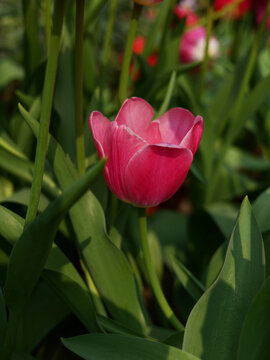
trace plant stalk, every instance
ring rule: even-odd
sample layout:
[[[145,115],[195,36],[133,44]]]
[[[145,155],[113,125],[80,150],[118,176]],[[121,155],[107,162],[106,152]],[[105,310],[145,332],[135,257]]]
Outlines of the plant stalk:
[[[155,271],[151,257],[147,236],[147,229],[146,212],[146,208],[138,208],[139,214],[139,225],[142,249],[145,263],[150,282],[153,292],[158,302],[161,309],[165,316],[168,320],[174,327],[177,331],[183,331],[184,327],[180,321],[178,320],[166,299],[161,288],[157,275]]]
[[[84,14],[85,0],[76,0],[76,20],[75,43],[75,104],[76,114],[75,112],[76,120],[76,145],[77,163],[79,174],[82,175],[85,170],[85,148],[84,139],[83,116],[83,48],[84,26]]]
[[[129,75],[129,69],[132,56],[132,52],[134,39],[136,34],[136,31],[138,24],[140,13],[141,15],[142,6],[137,4],[138,3],[134,3],[130,25],[125,48],[123,60],[120,77],[119,92],[119,100],[121,105],[127,97],[127,90]]]
[[[63,22],[66,5],[66,0],[56,0],[55,5],[52,34],[50,44],[50,49],[46,69],[45,77],[42,100],[39,132],[37,142],[33,180],[31,191],[30,200],[26,216],[25,225],[31,222],[35,217],[37,212],[41,189],[46,156],[48,136],[51,114],[56,73],[57,68],[61,33]]]

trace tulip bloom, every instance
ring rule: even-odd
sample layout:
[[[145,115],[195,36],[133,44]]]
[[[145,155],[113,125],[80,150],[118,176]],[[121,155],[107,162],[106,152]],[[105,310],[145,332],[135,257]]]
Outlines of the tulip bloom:
[[[254,10],[255,18],[257,24],[258,26],[261,22],[264,16],[269,0],[252,0],[252,6]],[[266,26],[268,29],[270,26],[270,17],[269,15]]]
[[[206,32],[205,28],[201,27],[196,27],[186,32],[183,36],[181,40],[180,47],[180,61],[183,63],[187,63],[192,62],[199,61],[203,60],[204,56],[205,49],[206,43]],[[209,41],[208,53],[210,60],[219,56],[219,44],[217,39],[212,35]]]
[[[178,189],[185,179],[202,136],[203,120],[201,116],[194,117],[189,111],[182,108],[172,108],[158,119],[151,121],[153,114],[153,109],[145,100],[134,97],[124,102],[115,120],[111,122],[98,111],[91,112],[89,119],[89,125],[99,157],[99,158],[108,157],[104,170],[105,179],[110,190],[120,199],[141,207],[155,206],[169,199]]]
[[[164,1],[162,0],[133,0],[133,2],[134,2],[141,5],[150,5],[158,3]]]

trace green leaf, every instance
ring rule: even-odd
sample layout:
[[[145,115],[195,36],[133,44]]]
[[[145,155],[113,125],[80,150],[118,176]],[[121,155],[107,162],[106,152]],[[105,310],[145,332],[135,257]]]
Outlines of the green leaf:
[[[0,146],[0,168],[19,178],[24,180],[28,183],[32,184],[34,165],[29,159],[24,159],[5,149]],[[55,196],[59,195],[59,190],[56,185],[50,177],[45,172],[43,183],[43,189],[51,195],[55,197]]]
[[[0,234],[7,240],[11,243],[13,244],[21,236],[23,229],[24,219],[19,216],[13,213],[13,212],[6,208],[1,205],[0,206]]]
[[[95,318],[95,314],[92,300],[84,282],[74,266],[59,248],[54,244],[53,244],[45,265],[45,269],[42,273],[42,277],[67,304],[74,313],[81,321],[89,331],[97,331],[98,327]],[[1,206],[0,207],[0,234],[13,244],[20,237],[23,230],[23,226],[24,220],[9,210]]]
[[[182,263],[182,262],[171,256],[171,261],[172,267],[178,279],[187,292],[193,297],[196,301],[201,297],[205,290],[203,285],[200,282]]]
[[[21,236],[16,242],[11,254],[9,262],[5,287],[5,297],[7,305],[9,309],[21,309],[32,291],[40,275],[48,257],[56,232],[61,221],[64,217],[69,209],[82,195],[88,189],[89,184],[102,169],[104,165],[104,161],[100,161],[97,165],[93,167],[81,178],[68,189],[59,197],[25,228]]]
[[[16,348],[26,352],[32,352],[46,335],[48,334],[68,316],[71,312],[69,308],[66,305],[54,292],[49,285],[42,279],[40,278],[24,308],[21,320],[18,324],[18,328],[16,340]]]
[[[82,199],[71,209],[70,214],[73,226],[75,230],[83,258],[96,286],[113,317],[135,331],[144,331],[146,324],[137,292],[135,280],[131,269],[124,255],[110,240],[106,232],[106,227],[104,214],[100,204],[92,192],[88,191]],[[49,139],[48,156],[54,168],[55,174],[62,188],[65,189],[78,177],[76,171],[72,164],[67,160],[63,151],[59,144],[50,135]],[[19,109],[23,116],[36,135],[38,131],[38,124],[24,108],[20,104]]]
[[[203,276],[205,287],[207,288],[216,280],[224,262],[225,257],[227,249],[228,243],[227,241],[224,241],[218,248],[213,255]]]
[[[7,320],[6,308],[3,293],[1,287],[0,289],[0,347],[2,346],[2,342],[4,338],[5,331]]]
[[[202,359],[213,360],[234,359],[237,346],[239,339],[242,326],[249,307],[254,297],[263,283],[265,275],[265,265],[263,244],[260,232],[252,211],[251,205],[246,197],[243,201],[238,218],[231,237],[222,269],[216,281],[207,290],[194,307],[188,319],[185,331],[183,345],[183,349],[194,354]]]
[[[89,293],[84,286],[82,286],[63,273],[57,271],[47,270],[45,269],[42,274],[43,278],[47,281],[56,292],[62,300],[66,302],[69,307],[89,332],[97,331],[100,329],[97,325],[93,303],[91,297]]]
[[[199,360],[194,356],[176,348],[160,343],[135,337],[118,335],[94,334],[90,334],[62,340],[65,346],[85,360],[117,360],[121,359],[136,360],[140,359],[147,360]]]
[[[241,332],[237,356],[237,360],[259,360],[268,360],[270,357],[270,345],[269,340],[270,328],[270,324],[269,320],[270,316],[270,277],[265,282],[255,298],[253,302],[250,307]]]
[[[116,321],[102,315],[98,314],[97,315],[97,321],[101,329],[103,329],[105,333],[106,332],[114,334],[125,335],[130,335],[139,337],[146,338],[147,336],[141,333],[136,332],[124,326]]]

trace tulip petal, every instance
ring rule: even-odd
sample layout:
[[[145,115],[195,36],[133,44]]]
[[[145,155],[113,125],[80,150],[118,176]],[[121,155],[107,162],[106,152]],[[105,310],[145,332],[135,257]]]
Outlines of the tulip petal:
[[[110,141],[108,141],[108,137],[112,136],[111,135],[111,127],[112,123],[98,111],[95,111],[90,114],[89,119],[89,125],[93,138],[98,154],[99,158],[101,158],[108,155],[109,150],[110,146]]]
[[[193,154],[193,156],[196,152],[200,142],[203,130],[203,119],[201,116],[197,116],[195,119],[194,125],[192,127],[187,133],[183,139],[180,144],[180,146],[185,147],[191,150]]]
[[[125,181],[128,194],[131,202],[140,206],[153,206],[165,201],[173,195],[181,185],[185,179],[193,159],[192,152],[188,149],[168,144],[159,144],[155,145],[147,145],[134,155],[129,162],[125,172]]]
[[[187,133],[192,127],[194,123],[194,118],[193,114],[189,111],[185,109],[181,108],[173,108],[167,112],[158,119],[157,119],[160,123],[159,127],[162,138],[162,142],[172,144],[179,145]]]
[[[150,104],[144,100],[140,98],[132,97],[132,98],[125,100],[115,120],[119,126],[121,125],[125,125],[138,135],[143,138],[146,130],[150,123],[154,113],[152,108]]]
[[[106,181],[111,191],[117,195],[121,200],[127,200],[127,194],[124,176],[126,167],[129,161],[133,156],[136,153],[142,148],[148,144],[144,140],[139,137],[128,128],[123,125],[119,126],[114,122],[112,126],[112,142],[110,139],[110,148],[107,154],[108,158],[104,173]]]

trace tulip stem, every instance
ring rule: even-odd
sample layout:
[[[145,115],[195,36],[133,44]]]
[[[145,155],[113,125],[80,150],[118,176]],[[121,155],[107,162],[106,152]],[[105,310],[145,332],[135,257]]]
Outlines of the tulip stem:
[[[76,143],[77,163],[79,174],[83,175],[85,168],[85,150],[84,139],[83,116],[83,46],[84,24],[84,12],[85,0],[76,0],[76,21],[75,44],[75,91],[76,125]]]
[[[51,0],[46,0],[45,3],[45,26],[46,44],[46,50],[48,56],[48,54],[50,45],[51,29]]]
[[[133,44],[139,19],[140,13],[141,15],[142,6],[135,3],[133,9],[131,21],[126,43],[123,60],[120,77],[119,92],[119,99],[121,104],[123,103],[127,96],[127,88],[129,76],[129,68],[132,56],[132,54]]]
[[[142,249],[145,263],[150,282],[153,292],[158,302],[160,307],[168,321],[173,325],[175,329],[179,331],[183,331],[184,327],[180,321],[178,320],[166,299],[161,288],[157,275],[155,271],[151,257],[147,236],[147,229],[146,212],[146,208],[138,208],[139,214],[139,225]]]
[[[53,24],[52,34],[50,42],[50,46],[46,69],[42,100],[39,132],[37,140],[37,146],[36,151],[34,172],[29,205],[26,216],[25,225],[31,222],[35,217],[37,212],[41,189],[45,162],[46,157],[48,137],[50,122],[53,98],[59,50],[60,40],[66,5],[66,0],[55,0],[55,6]]]

